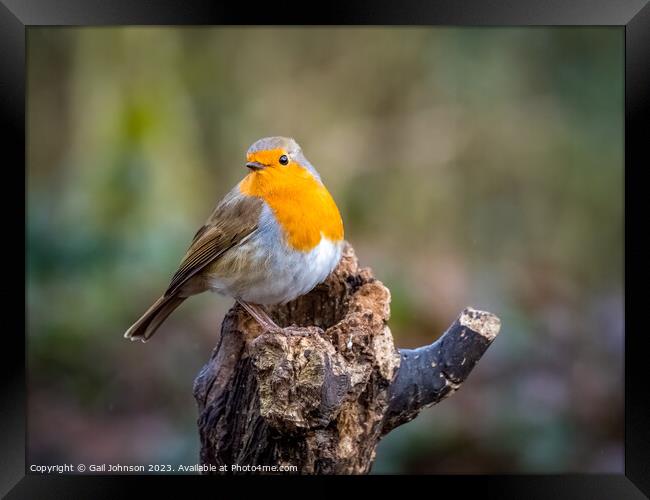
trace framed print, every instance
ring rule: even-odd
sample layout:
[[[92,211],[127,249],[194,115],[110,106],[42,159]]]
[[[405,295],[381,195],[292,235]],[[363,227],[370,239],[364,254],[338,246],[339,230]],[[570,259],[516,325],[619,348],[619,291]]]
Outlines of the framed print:
[[[72,496],[126,487],[140,476],[246,476],[257,481],[292,481],[297,476],[363,476],[368,482],[412,476],[446,486],[489,493],[496,498],[644,498],[650,493],[650,420],[641,313],[642,197],[650,81],[650,8],[645,1],[447,2],[328,6],[313,15],[297,4],[261,10],[242,5],[216,6],[206,2],[59,2],[2,0],[0,7],[2,130],[5,138],[7,194],[26,194],[4,213],[24,212],[25,322],[4,343],[2,491],[8,498]]]

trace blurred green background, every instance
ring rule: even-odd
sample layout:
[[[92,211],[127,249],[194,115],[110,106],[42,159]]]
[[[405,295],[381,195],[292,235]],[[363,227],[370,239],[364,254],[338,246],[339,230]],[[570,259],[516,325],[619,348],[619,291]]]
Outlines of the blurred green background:
[[[392,292],[392,330],[398,347],[413,347],[432,342],[467,304],[501,316],[502,332],[458,393],[391,434],[380,443],[374,473],[623,472],[623,28],[276,28],[28,28],[28,222],[27,245],[29,409],[29,463],[197,463],[199,447],[192,382],[214,347],[221,319],[233,300],[207,293],[183,304],[148,345],[123,340],[122,333],[166,287],[191,238],[218,201],[245,173],[245,149],[258,138],[269,135],[293,135],[321,174],[341,209],[349,242]]]

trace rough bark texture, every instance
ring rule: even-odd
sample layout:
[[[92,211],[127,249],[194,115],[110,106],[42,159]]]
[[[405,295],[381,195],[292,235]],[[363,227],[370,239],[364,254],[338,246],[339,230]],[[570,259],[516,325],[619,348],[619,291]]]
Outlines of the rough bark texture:
[[[201,463],[218,466],[227,464],[229,473],[233,464],[259,466],[295,465],[301,474],[358,474],[370,472],[379,438],[394,428],[414,418],[422,408],[436,403],[457,389],[498,333],[500,320],[488,313],[466,309],[444,335],[432,345],[413,350],[396,350],[388,327],[390,291],[365,268],[359,268],[353,249],[347,244],[341,263],[325,282],[306,295],[286,305],[269,308],[269,313],[284,329],[282,333],[264,332],[238,304],[224,317],[219,342],[195,381],[194,393],[199,409],[198,425],[201,441]]]

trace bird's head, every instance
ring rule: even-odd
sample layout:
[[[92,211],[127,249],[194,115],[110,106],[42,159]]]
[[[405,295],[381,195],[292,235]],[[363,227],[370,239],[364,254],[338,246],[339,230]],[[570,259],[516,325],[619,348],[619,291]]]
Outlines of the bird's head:
[[[261,173],[268,170],[278,172],[284,171],[289,172],[295,171],[296,167],[304,169],[320,181],[320,176],[304,155],[299,145],[294,139],[285,137],[267,137],[258,140],[250,146],[247,152],[247,160],[246,165],[251,171]]]

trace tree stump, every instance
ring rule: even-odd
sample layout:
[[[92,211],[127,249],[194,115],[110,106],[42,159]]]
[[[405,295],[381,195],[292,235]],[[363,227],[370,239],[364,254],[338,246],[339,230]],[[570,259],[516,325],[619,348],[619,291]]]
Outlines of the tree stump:
[[[220,337],[210,359],[194,382],[194,393],[199,409],[198,425],[201,443],[200,462],[218,473],[276,472],[280,466],[296,466],[295,474],[361,474],[370,472],[378,440],[392,429],[416,417],[422,408],[435,404],[458,389],[499,331],[501,321],[492,314],[466,308],[443,336],[431,345],[412,350],[396,350],[388,324],[390,292],[367,268],[360,268],[352,247],[346,244],[341,262],[327,280],[309,293],[285,305],[268,308],[270,315],[284,330],[280,333],[263,332],[260,327],[238,304],[232,307],[223,320]]]

